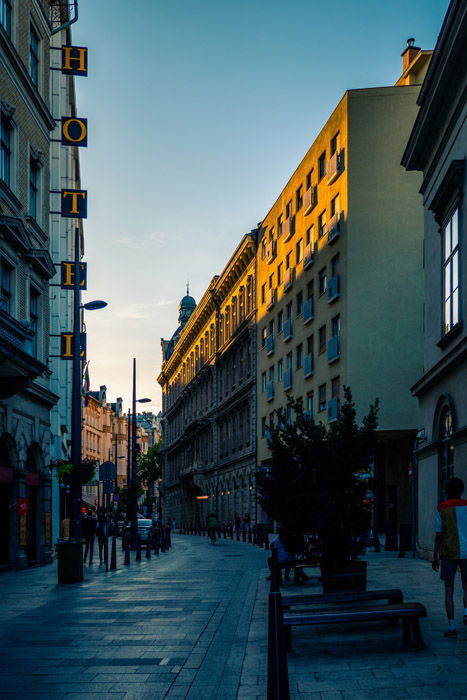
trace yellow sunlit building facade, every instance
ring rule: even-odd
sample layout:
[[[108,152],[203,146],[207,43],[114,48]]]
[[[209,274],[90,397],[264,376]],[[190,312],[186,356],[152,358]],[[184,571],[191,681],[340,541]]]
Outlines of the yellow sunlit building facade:
[[[395,86],[347,91],[262,222],[258,252],[257,276],[258,338],[258,464],[265,463],[269,457],[267,438],[269,425],[277,420],[276,409],[283,408],[293,420],[288,398],[301,401],[303,407],[315,420],[329,423],[336,419],[345,384],[351,387],[359,420],[377,396],[380,400],[380,449],[376,460],[380,524],[390,523],[389,531],[410,522],[410,488],[409,479],[412,441],[417,431],[417,403],[408,391],[422,370],[422,267],[423,213],[418,194],[420,179],[417,173],[406,173],[399,164],[417,112],[416,100],[430,55],[409,44],[403,55],[403,75]]]

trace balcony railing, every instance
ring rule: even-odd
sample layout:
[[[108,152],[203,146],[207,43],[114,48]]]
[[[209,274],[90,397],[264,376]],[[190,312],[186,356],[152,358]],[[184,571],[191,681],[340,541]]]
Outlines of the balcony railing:
[[[292,388],[292,370],[291,368],[284,370],[283,381],[283,385],[284,391],[286,391]]]
[[[304,377],[306,378],[312,376],[314,373],[314,366],[313,355],[309,354],[305,356],[304,361]]]
[[[340,275],[336,274],[328,280],[327,286],[328,296],[328,302],[330,303],[336,300],[340,295]]]
[[[284,222],[283,227],[284,242],[288,240],[293,236],[295,228],[295,220],[293,216],[289,216]]]
[[[303,319],[305,324],[309,323],[314,317],[314,302],[313,298],[310,298],[305,301],[303,308]]]
[[[317,185],[313,185],[305,192],[303,200],[303,205],[304,215],[307,215],[314,209],[318,202],[318,194]]]
[[[283,341],[287,341],[291,339],[293,335],[293,323],[291,317],[284,322],[283,329]]]
[[[333,336],[328,342],[328,362],[332,363],[340,358],[340,336]]]
[[[310,242],[305,248],[304,250],[303,267],[305,269],[309,268],[314,262],[314,256],[313,243]]]
[[[340,235],[341,222],[340,224],[341,216],[339,211],[328,221],[328,244],[332,244]]]
[[[336,421],[339,415],[340,403],[339,398],[333,398],[328,401],[327,414],[327,418],[329,423]]]
[[[284,277],[283,288],[284,292],[289,290],[292,286],[293,282],[293,268],[288,268],[284,273]]]
[[[276,256],[276,241],[270,241],[266,248],[265,261],[266,259],[267,264],[271,264],[275,258]]]
[[[266,308],[269,309],[273,307],[275,303],[275,289],[268,289],[266,292],[265,302],[266,304]]]
[[[267,401],[270,401],[274,399],[275,393],[275,385],[274,380],[272,380],[267,383],[266,390],[266,395]]]
[[[343,151],[336,151],[330,158],[328,162],[327,171],[327,178],[328,184],[332,184],[340,175],[344,168],[343,166],[344,162]]]
[[[271,355],[274,351],[275,347],[275,341],[274,334],[271,333],[271,334],[266,337],[265,345],[266,353],[267,355]]]

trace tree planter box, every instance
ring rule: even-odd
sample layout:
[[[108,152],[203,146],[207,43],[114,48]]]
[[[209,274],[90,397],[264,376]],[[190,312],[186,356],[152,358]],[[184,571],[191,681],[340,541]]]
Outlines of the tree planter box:
[[[346,590],[357,590],[366,591],[367,569],[367,562],[358,560],[348,562],[345,564],[321,566],[321,578],[323,593],[326,594]]]

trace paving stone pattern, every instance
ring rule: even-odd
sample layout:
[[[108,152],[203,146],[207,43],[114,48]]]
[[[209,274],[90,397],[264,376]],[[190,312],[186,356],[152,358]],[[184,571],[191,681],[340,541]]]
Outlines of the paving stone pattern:
[[[146,560],[124,567],[121,560],[117,571],[105,573],[99,565],[84,568],[86,580],[81,584],[57,586],[56,565],[0,575],[0,698],[115,698],[208,700],[212,698],[249,700],[266,698],[267,662],[267,553],[249,544],[221,540],[212,547],[207,538],[174,535],[172,550]],[[293,629],[293,652],[287,656],[292,700],[340,700],[398,698],[467,698],[467,627],[463,627],[458,583],[459,640],[443,639],[445,627],[441,584],[427,562],[385,553],[369,555],[369,587],[401,587],[407,599],[425,603],[430,617],[421,624],[429,649],[423,652],[403,649],[401,631],[381,623]],[[316,575],[303,588],[284,583],[283,592],[291,593],[320,591]]]

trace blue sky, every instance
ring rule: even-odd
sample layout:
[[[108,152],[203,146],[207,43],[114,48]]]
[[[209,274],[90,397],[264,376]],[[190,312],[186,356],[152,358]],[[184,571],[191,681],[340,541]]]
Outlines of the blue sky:
[[[346,89],[394,84],[401,72],[401,53],[409,36],[423,49],[434,48],[449,0],[392,0],[386,3],[369,0],[191,0],[167,1],[79,0],[79,20],[73,27],[73,44],[89,46],[89,78],[77,78],[78,116],[88,117],[89,147],[81,151],[82,186],[89,191],[88,218],[85,229],[89,280],[86,299],[103,298],[110,304],[105,310],[86,313],[92,390],[105,383],[109,400],[122,395],[125,408],[130,405],[132,357],[138,358],[137,397],[151,397],[153,410],[160,410],[161,394],[155,379],[161,364],[160,337],[170,338],[177,325],[178,304],[190,279],[190,292],[198,302],[213,275],[220,273],[242,235],[262,220]]]

